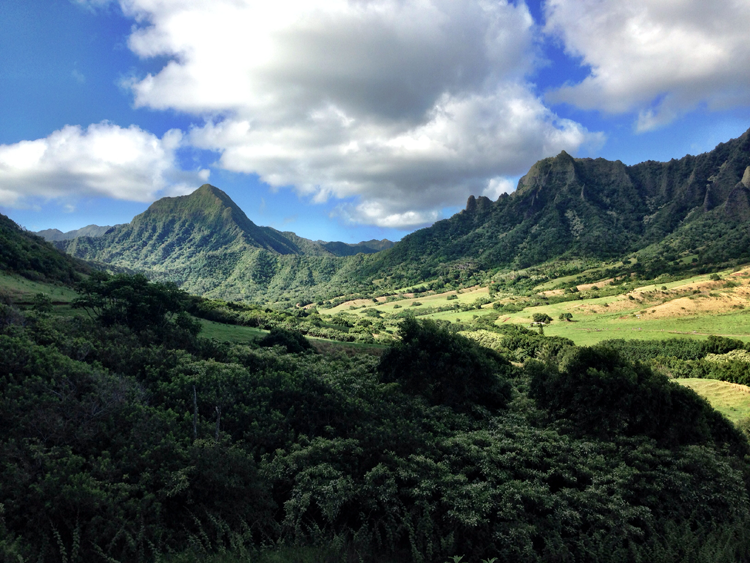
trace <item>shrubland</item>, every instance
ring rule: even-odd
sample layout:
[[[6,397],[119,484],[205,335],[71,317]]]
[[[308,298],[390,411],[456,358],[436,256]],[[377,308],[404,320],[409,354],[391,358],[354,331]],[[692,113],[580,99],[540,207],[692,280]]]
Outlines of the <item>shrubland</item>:
[[[462,555],[465,561],[742,561],[750,555],[750,470],[746,437],[690,390],[679,387],[651,367],[648,350],[633,363],[623,343],[584,348],[519,327],[479,324],[495,350],[468,341],[453,325],[407,318],[398,326],[399,339],[382,356],[315,353],[290,323],[279,323],[261,343],[233,344],[201,338],[200,325],[186,312],[205,306],[168,284],[150,282],[139,277],[95,275],[80,287],[79,316],[55,317],[42,300],[23,311],[8,300],[0,305],[0,421],[0,552],[4,560],[156,561],[251,560],[274,555],[278,560],[397,561],[441,562]],[[678,341],[663,347],[687,361],[706,361],[707,354],[727,354],[740,347],[718,338],[696,352]],[[275,315],[225,304],[221,314]]]

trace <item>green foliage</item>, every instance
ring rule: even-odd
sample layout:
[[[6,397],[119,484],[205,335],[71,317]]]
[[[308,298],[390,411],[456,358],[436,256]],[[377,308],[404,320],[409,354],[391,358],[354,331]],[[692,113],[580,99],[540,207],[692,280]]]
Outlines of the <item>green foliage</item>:
[[[103,316],[64,318],[19,311],[4,303],[10,312],[0,329],[0,558],[4,560],[157,561],[442,561],[460,554],[464,561],[673,561],[730,563],[750,556],[750,515],[745,448],[690,397],[669,393],[659,379],[621,358],[575,356],[569,341],[543,337],[527,329],[483,323],[483,335],[508,357],[540,357],[550,364],[528,362],[530,371],[541,369],[551,394],[549,411],[527,397],[528,380],[505,359],[454,334],[455,326],[405,320],[400,340],[379,360],[369,355],[289,354],[282,350],[195,338],[159,338],[153,325],[141,331]],[[286,310],[195,300],[190,309],[244,323],[313,324],[320,317],[312,310]],[[581,372],[597,378],[586,390],[554,378]],[[345,329],[372,328],[380,319],[366,317],[367,328],[344,315],[331,321]],[[587,426],[594,418],[596,409],[609,432],[600,434]],[[585,410],[559,408],[566,393]],[[176,312],[163,328],[166,333],[178,332]],[[718,340],[706,346],[716,353],[731,345]],[[635,404],[666,414],[639,415]],[[688,417],[697,423],[692,434],[682,428]]]
[[[462,411],[471,411],[474,406],[481,406],[494,411],[505,406],[510,398],[511,388],[507,379],[514,371],[508,362],[496,353],[480,346],[476,343],[441,327],[432,321],[419,321],[407,318],[401,325],[400,332],[401,341],[393,346],[382,358],[378,369],[384,382],[398,382],[407,393],[424,396],[431,404],[443,404]]]
[[[32,309],[38,312],[44,314],[49,314],[52,310],[52,299],[47,295],[42,293],[38,293],[34,295],[32,302]]]
[[[544,313],[535,313],[532,315],[532,319],[534,323],[542,324],[546,324],[552,321],[553,319],[548,315]]]
[[[61,253],[41,238],[24,231],[4,215],[0,215],[0,271],[14,272],[33,280],[53,281],[67,284],[71,284],[77,281],[82,273],[88,272],[89,268],[81,262]]]
[[[269,334],[262,338],[258,343],[261,347],[282,346],[290,353],[299,353],[313,350],[312,346],[306,338],[298,331],[287,330],[282,328],[272,328]]]
[[[532,363],[527,368],[531,376],[530,394],[543,407],[558,416],[571,422],[577,431],[602,438],[618,435],[645,435],[671,447],[687,444],[704,443],[714,440],[720,443],[728,443],[738,451],[747,451],[747,443],[740,438],[730,423],[710,407],[707,402],[691,390],[672,383],[665,376],[655,373],[643,364],[626,362],[615,350],[607,348],[569,348],[557,366]]]
[[[93,272],[89,277],[78,285],[79,297],[73,301],[73,308],[82,308],[104,326],[123,325],[138,333],[151,328],[162,334],[172,320],[180,328],[194,335],[200,331],[200,324],[183,314],[187,303],[187,294],[172,283],[163,283],[151,282],[142,274],[131,275],[121,274],[113,276],[103,272]]]

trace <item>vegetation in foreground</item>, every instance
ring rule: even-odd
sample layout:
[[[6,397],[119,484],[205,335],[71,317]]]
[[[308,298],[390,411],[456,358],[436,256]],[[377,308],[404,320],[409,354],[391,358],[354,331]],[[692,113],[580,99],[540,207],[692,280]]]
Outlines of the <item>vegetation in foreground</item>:
[[[76,306],[91,315],[52,317],[50,301],[36,299],[33,310],[21,311],[11,303],[0,304],[0,414],[4,431],[0,439],[0,552],[5,560],[204,560],[211,554],[224,561],[277,556],[288,560],[439,561],[462,555],[467,562],[495,558],[514,561],[743,561],[750,555],[749,446],[743,434],[698,396],[649,367],[660,357],[647,349],[636,364],[627,342],[583,348],[518,327],[505,329],[498,353],[458,335],[455,326],[409,318],[401,321],[400,337],[383,356],[315,353],[297,333],[279,328],[257,341],[240,344],[201,339],[201,324],[186,313],[191,301],[173,286],[152,283],[140,277],[95,275],[83,284]],[[741,354],[742,343],[718,339],[667,346],[683,362],[709,362],[707,355]]]

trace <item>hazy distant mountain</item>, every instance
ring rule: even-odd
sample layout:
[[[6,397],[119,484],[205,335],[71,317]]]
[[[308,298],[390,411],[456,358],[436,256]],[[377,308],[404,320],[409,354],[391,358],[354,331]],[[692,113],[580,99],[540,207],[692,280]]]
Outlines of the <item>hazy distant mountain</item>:
[[[48,229],[36,232],[37,235],[50,242],[53,242],[63,240],[68,240],[84,236],[93,237],[98,237],[105,234],[114,227],[110,226],[98,226],[93,224],[76,230],[72,230],[67,232],[63,232],[58,229]]]
[[[316,241],[322,246],[337,256],[350,256],[359,253],[371,254],[392,248],[395,243],[387,239],[378,240],[374,239],[373,240],[365,241],[354,244],[339,242],[332,242]]]

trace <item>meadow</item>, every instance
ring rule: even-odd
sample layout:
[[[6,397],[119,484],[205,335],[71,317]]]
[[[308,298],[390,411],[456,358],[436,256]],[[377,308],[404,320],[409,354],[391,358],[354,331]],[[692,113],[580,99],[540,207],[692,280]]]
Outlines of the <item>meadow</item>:
[[[545,313],[554,320],[543,328],[545,335],[567,337],[579,345],[592,345],[607,339],[632,339],[655,340],[678,337],[702,339],[715,335],[750,341],[750,308],[745,308],[750,302],[750,270],[746,267],[712,275],[721,279],[713,279],[708,274],[662,283],[645,282],[621,294],[597,297],[597,289],[605,289],[614,280],[606,279],[578,285],[579,298],[556,303],[546,303],[544,298],[561,295],[563,291],[551,289],[570,282],[580,276],[568,276],[547,281],[535,287],[532,292],[543,304],[528,306],[519,312],[500,314],[495,322],[499,325],[508,323],[531,326],[534,313]],[[346,302],[322,314],[347,313],[363,317],[371,308],[387,316],[409,311],[422,318],[470,324],[481,316],[494,313],[491,302],[468,310],[453,310],[419,314],[426,309],[453,305],[470,306],[480,299],[490,300],[489,288],[478,286],[462,290],[428,294],[405,293],[403,299],[387,301],[383,297],[376,301],[363,299]],[[495,294],[495,302],[508,303],[529,301],[529,297],[510,294]],[[572,314],[572,321],[558,320],[561,314]],[[584,273],[590,277],[598,272],[597,268]]]
[[[685,379],[674,379],[677,383],[690,388],[708,400],[711,406],[732,422],[737,423],[744,419],[750,417],[750,387],[711,379],[703,379],[687,378]]]

